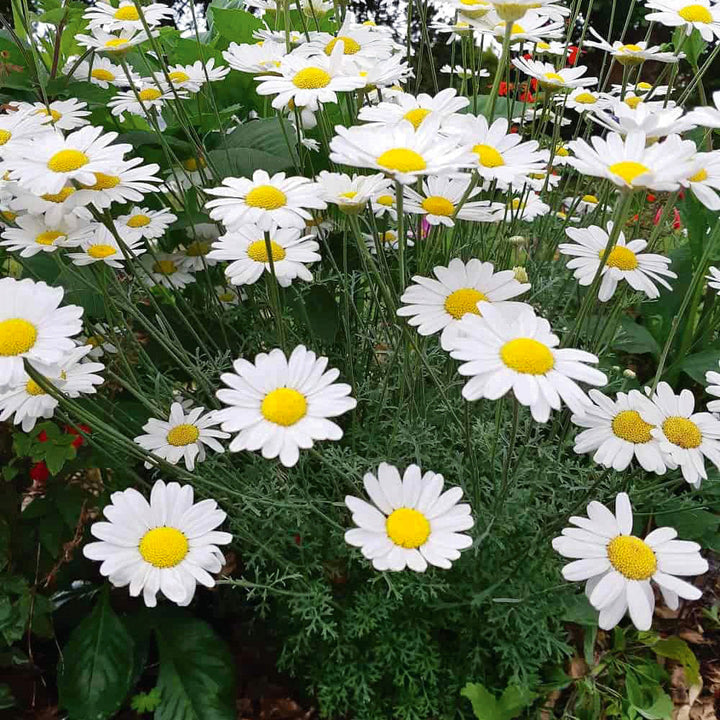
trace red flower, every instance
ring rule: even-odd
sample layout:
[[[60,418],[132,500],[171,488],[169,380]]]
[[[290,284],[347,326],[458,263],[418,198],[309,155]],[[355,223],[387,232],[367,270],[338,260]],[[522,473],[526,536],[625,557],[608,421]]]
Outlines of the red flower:
[[[501,81],[499,84],[498,95],[501,96],[506,96],[507,94],[508,89],[508,85],[506,81]]]
[[[518,97],[519,101],[524,102],[532,103],[536,101],[533,95],[528,91],[524,91]]]
[[[646,196],[646,201],[649,203],[654,203],[656,200],[657,199],[655,195],[651,193],[648,193]]]
[[[47,467],[44,461],[40,461],[31,467],[29,474],[30,478],[36,483],[44,483],[49,477],[49,472]]]
[[[523,55],[524,59],[529,60],[533,59],[532,58],[532,54],[528,52]]]
[[[78,427],[72,426],[65,426],[65,432],[72,435],[77,435],[76,439],[72,442],[72,446],[77,449],[83,445],[85,438],[80,434],[80,430],[81,431],[86,434],[90,434],[91,428],[84,424],[78,424]]]
[[[44,430],[39,433],[38,438],[37,436],[38,441],[43,443],[47,441],[48,437],[46,431],[45,432]]]
[[[533,91],[537,91],[538,85],[538,80],[535,78],[531,78],[530,82],[530,86],[532,90]]]
[[[681,217],[677,208],[673,208],[673,222],[672,227],[677,230],[682,228],[682,224]]]
[[[569,52],[568,53],[567,60],[569,65],[575,65],[578,59],[580,53],[578,46],[572,45],[568,47]]]

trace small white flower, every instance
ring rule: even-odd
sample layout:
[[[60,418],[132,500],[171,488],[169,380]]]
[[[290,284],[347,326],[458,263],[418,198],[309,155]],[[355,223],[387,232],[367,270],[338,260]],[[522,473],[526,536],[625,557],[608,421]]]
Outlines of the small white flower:
[[[68,131],[90,124],[86,117],[91,114],[87,107],[87,103],[73,99],[52,101],[47,106],[42,102],[29,103],[25,102],[17,103],[18,111],[36,115],[44,120],[48,126],[59,130]]]
[[[212,248],[212,243],[218,239],[220,233],[216,225],[212,223],[197,223],[192,226],[189,237],[189,241],[180,249],[184,252],[185,258],[185,268],[196,272],[203,270],[207,267],[211,267],[217,264],[217,260],[208,256]]]
[[[119,93],[111,98],[108,104],[112,114],[123,120],[125,112],[145,118],[155,117],[161,130],[165,129],[166,125],[162,117],[162,111],[166,101],[175,99],[176,95],[183,100],[188,97],[186,90],[177,90],[158,86],[156,82],[147,80],[139,83],[137,87]]]
[[[511,45],[528,40],[538,43],[549,39],[562,37],[564,25],[561,21],[554,20],[543,13],[529,12],[520,21],[512,22],[510,41]],[[499,41],[503,39],[506,32],[507,23],[498,16],[496,12],[491,12],[474,24],[477,30],[483,34],[491,36]],[[550,47],[548,43],[544,41],[545,46]]]
[[[172,10],[164,4],[156,3],[141,6],[142,12],[142,18],[133,0],[121,0],[117,7],[101,1],[97,2],[82,15],[88,21],[88,29],[93,30],[100,28],[107,32],[124,31],[129,32],[142,30],[144,26],[142,22],[143,17],[149,27],[156,27],[164,18],[172,17]]]
[[[509,200],[505,208],[498,211],[496,219],[501,220],[511,218],[529,222],[540,216],[547,214],[550,210],[550,206],[541,200],[540,196],[535,192],[523,193],[520,197],[516,197]]]
[[[371,233],[363,233],[365,244],[370,253],[374,255],[378,255],[378,245],[381,249],[381,252],[388,250],[397,251],[399,247],[399,238],[395,229],[389,229],[382,233],[375,234]],[[414,242],[408,237],[406,237],[405,246],[409,248],[414,246]]]
[[[113,268],[121,269],[127,260],[126,254],[130,256],[131,260],[145,253],[146,249],[142,245],[140,236],[128,234],[121,235],[124,247],[120,245],[109,229],[102,225],[95,225],[93,233],[80,239],[79,244],[80,252],[70,252],[66,255],[75,265],[83,266],[101,262]],[[117,232],[121,232],[119,227]]]
[[[649,0],[644,4],[648,9],[656,11],[646,14],[645,19],[650,22],[657,22],[669,27],[683,27],[686,35],[690,35],[695,28],[707,43],[720,38],[720,10],[716,4],[706,0],[664,0]]]
[[[607,94],[594,91],[581,87],[573,90],[568,94],[559,95],[555,97],[556,103],[561,106],[563,105],[568,109],[572,109],[579,113],[604,109],[611,104],[611,100]]]
[[[528,11],[537,11],[553,18],[560,18],[570,14],[570,8],[555,4],[556,0],[491,0],[494,10],[501,18],[507,22],[513,22],[522,19]]]
[[[720,269],[713,266],[708,267],[709,273],[705,278],[708,280],[708,286],[718,291],[718,294],[720,294]]]
[[[584,45],[597,48],[609,53],[622,65],[637,65],[650,60],[666,63],[675,63],[686,56],[681,53],[677,55],[670,52],[662,52],[659,46],[648,47],[648,43],[644,41],[626,44],[620,41],[614,41],[611,45],[590,26],[589,31],[597,40],[585,40]]]
[[[512,61],[514,66],[527,75],[537,79],[540,85],[547,89],[560,90],[570,90],[582,87],[586,87],[597,83],[597,77],[582,77],[587,71],[587,67],[579,66],[557,69],[550,63],[522,58],[516,58]]]
[[[162,87],[167,84],[168,77],[174,88],[185,90],[191,93],[197,93],[206,82],[215,82],[223,80],[230,71],[229,67],[221,66],[215,67],[214,57],[204,63],[199,60],[190,65],[172,65],[168,67],[167,77],[161,73],[155,73],[156,82]]]
[[[688,121],[688,116],[683,117],[684,109],[680,107],[655,107],[647,103],[642,103],[633,108],[618,99],[603,108],[599,107],[594,108],[594,114],[590,116],[597,123],[624,136],[631,132],[643,132],[646,137],[646,142],[650,144],[658,139],[671,134],[680,134],[695,127],[694,123]]]
[[[169,226],[177,220],[177,216],[165,208],[158,210],[152,210],[146,207],[132,207],[129,213],[118,217],[116,221],[116,225],[121,233],[132,235],[147,239],[161,238],[165,234]]]
[[[228,49],[222,52],[223,57],[230,67],[236,70],[257,75],[276,71],[286,54],[285,44],[268,41],[251,44],[238,44],[234,42],[230,43]]]
[[[720,210],[720,174],[720,150],[707,153],[697,153],[694,157],[694,166],[691,175],[681,183],[685,186],[689,187],[698,200],[709,209],[715,211]]]
[[[115,203],[137,202],[142,200],[146,194],[158,191],[161,180],[155,173],[160,169],[157,164],[142,165],[143,159],[138,157],[119,162],[106,172],[100,173],[94,173],[95,182],[91,184],[80,184],[76,194],[76,201],[81,205],[92,205],[98,209],[104,209]]]
[[[720,372],[714,371],[707,371],[705,377],[707,385],[705,389],[708,394],[714,397],[720,398]],[[707,409],[711,412],[716,413],[720,412],[720,400],[713,400],[707,403]]]
[[[40,252],[54,252],[60,247],[66,247],[78,244],[81,239],[93,231],[93,225],[81,222],[71,215],[66,216],[59,222],[51,224],[46,216],[28,213],[15,218],[15,227],[8,227],[2,233],[3,240],[0,244],[12,252],[20,251],[20,257],[31,257]]]
[[[95,56],[91,63],[84,60],[78,63],[73,75],[74,80],[90,82],[104,89],[114,86],[126,86],[128,81],[121,66],[112,63],[108,58],[100,56]],[[69,72],[76,63],[78,57],[74,56],[69,58],[65,66],[64,71]]]
[[[80,45],[96,52],[119,53],[125,52],[134,46],[141,44],[150,38],[143,29],[131,30],[123,30],[115,34],[109,33],[99,28],[91,29],[91,35],[78,34],[75,38]],[[158,30],[151,30],[153,37],[158,34]]]
[[[712,97],[714,106],[701,106],[695,108],[686,115],[687,120],[699,126],[715,129],[720,128],[720,91],[715,91]]]
[[[52,127],[48,122],[49,118],[40,116],[29,110],[22,111],[16,110],[10,110],[0,114],[0,159],[12,149],[13,145],[19,141],[35,139],[44,134],[52,133]]]
[[[150,285],[158,285],[172,290],[176,289],[180,290],[196,281],[195,274],[185,263],[185,256],[179,253],[172,253],[154,252],[156,253],[145,254],[142,260],[146,273],[138,272],[138,277],[144,282]]]
[[[552,540],[553,548],[563,556],[574,560],[562,568],[563,577],[569,581],[587,581],[585,592],[590,602],[599,612],[599,627],[608,631],[617,625],[628,611],[637,630],[646,631],[651,627],[655,601],[651,580],[657,584],[668,607],[676,611],[679,605],[679,597],[696,601],[702,594],[699,589],[678,577],[704,574],[708,569],[708,563],[700,555],[700,546],[693,542],[677,540],[677,532],[671,527],[656,528],[643,539],[632,535],[633,517],[629,498],[625,492],[616,497],[614,513],[596,500],[587,505],[587,517],[571,517],[570,522],[577,527],[563,529],[562,535]]]
[[[158,480],[153,487],[149,502],[133,488],[111,494],[111,503],[102,510],[108,522],[95,522],[89,530],[99,541],[84,545],[83,553],[87,558],[103,562],[99,570],[116,587],[128,586],[132,597],[142,594],[147,607],[156,607],[157,593],[161,592],[169,600],[181,606],[189,605],[194,596],[197,583],[213,588],[215,582],[210,573],[219,573],[224,563],[223,554],[217,546],[231,543],[232,535],[215,529],[224,522],[226,515],[212,499],[193,504],[193,486],[168,483]]]
[[[355,175],[351,177],[347,174],[321,171],[316,179],[319,185],[323,188],[325,201],[337,205],[340,212],[353,214],[361,212],[373,196],[390,192],[391,182],[383,174],[365,175]]]
[[[401,571],[406,568],[423,573],[430,564],[447,570],[460,556],[460,551],[471,546],[473,538],[460,532],[471,528],[474,524],[469,504],[458,504],[463,494],[460,487],[452,487],[443,493],[444,479],[441,474],[430,471],[423,473],[417,465],[409,465],[402,476],[395,466],[381,462],[376,475],[370,473],[364,474],[363,483],[372,504],[351,495],[345,496],[345,503],[352,513],[353,522],[359,527],[346,531],[345,539],[348,544],[360,548],[363,556],[372,561],[373,567],[380,571]]]

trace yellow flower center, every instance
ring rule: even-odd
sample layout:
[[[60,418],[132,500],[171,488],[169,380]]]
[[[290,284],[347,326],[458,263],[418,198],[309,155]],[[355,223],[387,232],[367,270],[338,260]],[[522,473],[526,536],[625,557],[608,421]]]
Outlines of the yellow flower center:
[[[392,195],[382,195],[377,198],[376,201],[377,204],[387,207],[391,207],[394,205],[395,199]]]
[[[172,428],[167,434],[167,442],[171,445],[176,447],[189,445],[196,442],[198,439],[200,434],[199,430],[195,425],[189,424],[181,424]]]
[[[652,85],[651,84],[647,82],[642,81],[638,83],[637,83],[635,87],[637,91],[646,92],[652,89]]]
[[[536,49],[541,50],[547,50],[551,47],[549,43],[542,41],[536,43]]]
[[[34,380],[30,379],[26,383],[25,390],[29,395],[34,396],[44,395],[45,392]]]
[[[677,416],[673,416],[666,419],[663,423],[662,428],[667,439],[672,443],[684,449],[691,449],[699,447],[702,442],[702,435],[697,425],[692,421],[686,418]]]
[[[89,247],[87,251],[87,254],[96,259],[103,259],[114,255],[117,251],[115,247],[107,244],[96,244]]]
[[[597,97],[589,92],[583,92],[574,97],[575,102],[582,104],[593,104],[597,102]]]
[[[171,275],[177,272],[177,267],[173,260],[161,260],[154,263],[153,268],[153,272],[164,275]]]
[[[417,108],[412,110],[411,110],[404,114],[403,118],[411,123],[416,130],[417,130],[425,118],[429,115],[431,111],[426,108]]]
[[[691,4],[684,7],[678,11],[678,15],[684,20],[689,23],[711,23],[713,19],[711,12],[705,6],[698,4]]]
[[[15,221],[17,217],[17,213],[15,213],[11,211],[0,211],[0,217],[5,220],[9,222],[13,222]]]
[[[484,144],[477,144],[471,149],[478,157],[479,163],[485,167],[493,168],[505,165],[502,155],[492,146]]]
[[[189,549],[188,538],[180,531],[172,527],[163,526],[149,530],[142,538],[139,545],[139,552],[145,561],[156,568],[168,568],[177,566],[187,556]]]
[[[704,169],[702,169],[689,178],[691,182],[700,182],[705,181],[708,177],[708,172]]]
[[[98,80],[103,81],[110,82],[114,80],[115,76],[109,71],[103,68],[96,68],[91,71],[91,77]]]
[[[532,338],[516,338],[504,344],[500,351],[501,358],[506,366],[520,373],[535,375],[544,375],[554,367],[555,362],[553,353],[546,345]]]
[[[551,81],[555,81],[550,84],[558,83],[564,83],[565,81],[562,76],[557,73],[553,72],[544,73],[545,79]]]
[[[205,167],[206,163],[202,157],[199,158],[199,163],[197,158],[191,157],[181,162],[183,167],[189,172],[193,172],[197,171],[199,167]]]
[[[623,45],[618,49],[621,51],[637,52],[641,52],[642,48],[636,44],[625,44],[627,45]]]
[[[444,303],[444,308],[453,318],[458,319],[462,318],[465,314],[470,313],[477,315],[481,315],[480,311],[477,306],[478,301],[488,301],[487,295],[473,288],[462,288],[451,293],[446,299]]]
[[[344,45],[344,55],[353,55],[361,50],[360,44],[350,37],[344,36],[340,36],[332,40],[325,46],[325,55],[331,55],[336,45],[340,41],[342,41]]]
[[[231,291],[221,293],[217,295],[218,299],[222,302],[227,302],[225,303],[233,302],[237,296]]]
[[[397,241],[397,236],[395,232],[389,230],[384,233],[382,237],[380,238],[381,242],[388,243],[393,243]]]
[[[248,206],[270,210],[278,209],[285,206],[287,202],[287,197],[283,192],[271,185],[261,185],[249,191],[244,200]]]
[[[599,202],[597,196],[587,194],[582,197],[582,201],[587,202],[585,203],[598,204]]]
[[[632,97],[632,96],[624,99],[625,104],[629,106],[632,109],[636,109],[639,104],[643,102],[642,98],[638,97]]]
[[[117,186],[121,182],[121,178],[118,176],[109,175],[102,173],[94,173],[96,181],[94,185],[81,185],[82,189],[97,191],[111,189]]]
[[[631,443],[638,444],[643,444],[651,441],[652,437],[651,432],[653,426],[643,420],[638,412],[634,410],[627,410],[619,413],[613,418],[611,425],[613,433],[618,437]]]
[[[123,46],[127,45],[129,42],[127,38],[117,37],[119,38],[113,38],[106,41],[104,46],[107,48],[112,48],[116,50],[124,49]]]
[[[152,101],[156,100],[161,97],[162,93],[159,89],[155,88],[148,88],[141,90],[138,94],[139,99],[144,102],[147,101]]]
[[[347,199],[353,199],[357,196],[357,192],[355,191],[350,191],[342,193],[338,196]]]
[[[125,21],[135,21],[139,20],[139,13],[134,5],[126,5],[119,8],[114,14],[114,18],[118,20]]]
[[[286,427],[293,425],[305,416],[307,412],[307,401],[304,395],[292,388],[281,387],[269,392],[262,401],[261,412],[264,418],[273,423]]]
[[[0,356],[16,356],[21,355],[29,351],[35,344],[37,337],[37,330],[35,326],[26,320],[18,318],[12,318],[0,322]]]
[[[657,564],[655,553],[643,540],[634,536],[618,535],[607,544],[607,555],[613,567],[626,578],[632,580],[646,580],[654,574]]]
[[[613,267],[623,271],[630,271],[636,269],[639,264],[636,255],[626,247],[616,246],[611,251],[607,259],[606,266]],[[599,251],[599,257],[603,258],[605,251],[604,249]]]
[[[187,246],[186,251],[186,255],[190,257],[202,257],[208,254],[210,250],[210,244],[205,241],[198,241],[200,240],[194,242]]]
[[[427,518],[417,510],[405,507],[401,507],[393,511],[386,519],[386,530],[388,537],[397,545],[409,549],[421,547],[427,540],[430,534],[430,524]]]
[[[5,144],[11,139],[12,135],[9,131],[4,129],[0,129],[0,146],[4,145]]]
[[[35,241],[38,244],[48,246],[53,245],[56,240],[60,237],[64,237],[63,233],[56,231],[45,231],[40,233],[36,236]]]
[[[524,33],[525,31],[524,27],[517,23],[513,23],[511,29],[511,35]],[[498,23],[497,28],[502,28],[504,33],[504,28],[506,28],[506,22],[502,21],[503,22]]]
[[[248,258],[260,263],[269,263],[269,258],[267,248],[267,244],[265,240],[258,240],[249,245],[247,249]],[[284,260],[286,256],[286,250],[280,245],[272,241],[270,242],[271,254],[273,263]]]
[[[58,204],[63,202],[71,195],[75,192],[75,188],[71,186],[66,186],[58,193],[53,194],[49,193],[41,196],[44,200],[51,202],[58,203]]]
[[[49,110],[45,109],[40,109],[34,113],[36,115],[49,116],[52,118],[52,122],[54,123],[62,118],[62,114],[56,110],[52,109]]]
[[[426,167],[426,163],[424,159],[420,154],[413,150],[405,148],[392,148],[381,154],[376,160],[377,164],[388,170],[404,173],[423,171]]]
[[[558,146],[556,149],[555,154],[558,156],[563,157],[567,157],[569,156],[569,152],[566,148],[562,146]]]
[[[47,162],[47,167],[52,171],[58,173],[65,173],[72,172],[79,169],[85,165],[90,161],[87,155],[79,150],[71,149],[64,149],[54,154]]]
[[[518,198],[515,198],[511,201],[510,206],[511,206],[513,210],[517,211],[519,209],[524,208],[525,204],[520,202],[522,201]]]
[[[330,74],[321,68],[313,67],[309,67],[301,70],[295,74],[292,80],[293,84],[298,88],[303,89],[318,89],[326,87],[331,83],[331,78]]]
[[[422,201],[422,208],[430,214],[440,216],[451,216],[455,210],[454,204],[446,198],[441,196],[429,196]]]
[[[635,161],[628,160],[615,163],[609,166],[608,169],[612,174],[616,175],[625,181],[627,184],[632,185],[633,181],[640,175],[650,172],[650,169],[641,163]]]
[[[134,215],[129,218],[126,223],[127,226],[133,228],[138,228],[147,226],[151,222],[151,218],[145,214],[139,213],[141,214]]]
[[[168,74],[169,79],[174,83],[181,83],[186,82],[190,80],[190,76],[182,71],[176,70]]]

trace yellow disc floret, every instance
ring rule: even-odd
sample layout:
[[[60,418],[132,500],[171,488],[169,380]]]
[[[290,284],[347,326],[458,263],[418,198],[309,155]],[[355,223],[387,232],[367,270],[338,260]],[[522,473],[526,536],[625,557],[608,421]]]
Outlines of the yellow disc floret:
[[[52,171],[58,173],[66,173],[75,171],[86,165],[90,160],[86,154],[81,151],[74,149],[64,149],[54,154],[47,162],[47,167]]]
[[[162,91],[156,88],[145,88],[138,93],[138,96],[141,101],[146,102],[152,101],[156,100],[162,96]]]
[[[634,410],[625,410],[617,414],[613,419],[611,425],[613,433],[620,438],[634,444],[643,444],[652,441],[651,429],[654,429],[652,425],[644,421],[638,412]]]
[[[168,76],[171,82],[176,83],[182,83],[186,82],[190,80],[190,76],[183,71],[175,70],[177,71],[169,72]]]
[[[145,533],[139,544],[139,552],[145,561],[156,568],[168,568],[177,566],[187,556],[189,549],[188,538],[179,530],[172,527],[163,526],[152,529]]]
[[[167,434],[167,442],[171,445],[176,447],[189,445],[194,443],[198,440],[200,433],[198,427],[192,424],[181,424],[172,428]]]
[[[702,433],[696,424],[688,418],[677,416],[671,416],[664,421],[662,425],[663,432],[668,440],[672,443],[684,449],[693,449],[699,447],[702,442]]]
[[[376,161],[378,165],[388,170],[404,173],[423,171],[427,166],[425,160],[420,154],[413,150],[406,148],[393,148],[386,151],[379,156]]]
[[[623,271],[630,271],[636,269],[639,264],[636,255],[626,247],[622,246],[616,246],[611,251],[605,264],[609,267],[613,267]],[[605,249],[599,251],[599,257],[602,258],[605,253]]]
[[[650,169],[641,163],[635,161],[627,160],[615,163],[609,166],[608,169],[611,173],[623,179],[627,184],[632,185],[633,181],[639,176],[650,172]]]
[[[479,290],[472,288],[462,288],[451,293],[446,299],[444,303],[444,308],[453,318],[458,319],[462,318],[465,314],[470,313],[477,315],[481,315],[480,311],[477,306],[478,302],[488,300],[487,296]]]
[[[32,396],[37,396],[46,394],[40,385],[30,378],[25,385],[25,389],[28,394]]]
[[[309,67],[301,70],[295,74],[292,80],[293,84],[298,88],[303,89],[319,89],[327,87],[330,83],[332,79],[329,73],[321,68],[313,67]]]
[[[493,168],[505,165],[502,155],[492,146],[484,144],[477,144],[471,149],[478,157],[479,163],[485,167]]]
[[[584,91],[575,96],[574,101],[581,104],[592,104],[596,103],[598,98],[590,92]]]
[[[281,387],[269,392],[264,398],[261,405],[261,412],[264,418],[273,423],[286,427],[293,425],[303,418],[307,412],[307,400],[303,394],[292,388]]]
[[[53,245],[56,240],[61,237],[65,237],[63,233],[56,231],[45,231],[38,234],[35,239],[35,242],[40,245],[49,246]]]
[[[174,261],[170,260],[161,260],[154,263],[153,268],[153,272],[163,275],[168,276],[174,274],[178,270],[177,266]]]
[[[91,77],[97,80],[108,82],[112,82],[115,78],[114,74],[107,70],[103,68],[96,68],[91,71]]]
[[[420,512],[412,508],[402,507],[395,510],[386,518],[386,531],[389,538],[397,545],[408,549],[420,547],[426,542],[430,534],[430,524],[427,518]]]
[[[699,4],[692,4],[685,6],[678,11],[678,15],[687,22],[692,23],[702,23],[704,24],[713,22],[713,16],[707,7]]]
[[[245,200],[246,204],[251,207],[261,208],[267,210],[274,210],[283,207],[287,204],[287,197],[283,192],[271,185],[261,185],[254,188],[246,195]]]
[[[612,539],[607,546],[607,555],[613,567],[626,578],[632,580],[646,580],[654,574],[657,564],[655,553],[643,540],[634,536],[620,535]]]
[[[75,193],[75,188],[71,186],[66,186],[58,193],[51,193],[45,194],[40,197],[46,201],[60,204],[64,202],[71,195]]]
[[[452,215],[455,211],[455,207],[453,203],[445,197],[439,196],[429,196],[423,200],[421,204],[422,208],[432,215],[442,216],[447,217]]]
[[[121,181],[121,177],[110,175],[103,173],[94,173],[96,181],[93,185],[81,185],[82,189],[97,191],[111,189],[117,186]]]
[[[708,179],[708,172],[704,169],[700,169],[698,172],[689,178],[690,182],[702,182]]]
[[[0,146],[4,145],[11,139],[12,135],[10,131],[4,129],[0,129]]]
[[[532,338],[516,338],[504,344],[500,351],[501,358],[505,365],[519,373],[535,375],[544,375],[554,367],[555,361],[552,351],[544,344]]]
[[[16,356],[21,355],[27,352],[34,346],[37,339],[37,329],[33,324],[26,320],[19,318],[13,318],[0,321],[0,356]]]
[[[325,55],[331,55],[336,45],[339,41],[343,41],[344,51],[344,55],[353,55],[360,51],[361,47],[359,43],[352,38],[345,36],[340,36],[328,42],[325,48]]]
[[[137,229],[138,228],[147,226],[151,222],[151,218],[144,214],[140,213],[130,217],[125,224],[129,227]]]
[[[126,5],[121,7],[115,12],[113,17],[118,20],[123,21],[135,21],[139,20],[139,13],[134,5]]]
[[[259,240],[249,244],[247,251],[248,257],[256,262],[263,263],[268,263],[270,259],[267,248],[267,244],[265,240]],[[273,263],[278,262],[285,259],[286,255],[285,249],[280,245],[271,240],[270,244],[271,254]]]
[[[87,249],[87,254],[96,259],[104,259],[117,253],[117,249],[111,245],[107,244],[94,244]]]
[[[403,118],[412,124],[416,131],[424,120],[431,112],[428,108],[416,108],[407,112],[403,116]]]

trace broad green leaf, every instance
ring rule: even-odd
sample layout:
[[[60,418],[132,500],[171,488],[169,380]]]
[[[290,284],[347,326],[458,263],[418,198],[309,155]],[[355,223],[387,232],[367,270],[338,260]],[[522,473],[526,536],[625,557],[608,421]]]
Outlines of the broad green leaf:
[[[642,354],[649,353],[654,356],[658,356],[661,350],[658,343],[648,329],[629,318],[622,318],[619,331],[612,343],[612,348],[618,351],[635,354]]]
[[[569,622],[585,626],[597,626],[598,620],[598,612],[590,604],[584,593],[573,596],[566,603],[566,607],[561,617],[564,622]]]
[[[157,619],[155,629],[157,637],[160,657],[160,668],[157,688],[161,696],[161,702],[155,713],[155,720],[236,720],[233,660],[226,646],[207,623],[180,612],[167,612]]]
[[[700,683],[699,666],[699,662],[687,642],[676,636],[672,636],[664,639],[653,639],[648,644],[657,655],[675,660],[683,665],[687,681],[692,685]]]
[[[133,673],[134,643],[123,624],[111,608],[106,590],[101,596],[91,614],[74,629],[64,649],[58,675],[59,703],[68,712],[70,720],[102,720],[110,717],[118,711],[131,688]]]
[[[707,549],[720,550],[720,537],[718,531],[720,527],[720,515],[701,509],[687,509],[673,515],[671,524],[682,538],[698,542]]]
[[[478,720],[512,720],[520,715],[523,709],[533,701],[535,694],[526,689],[511,684],[506,688],[499,700],[480,683],[469,683],[461,690],[460,694],[470,700],[475,715]]]
[[[253,33],[264,25],[262,21],[254,15],[244,10],[237,8],[223,8],[214,3],[208,8],[208,16],[211,20],[212,30],[227,40],[240,44],[253,42]]]
[[[647,685],[640,683],[633,673],[628,672],[625,679],[627,696],[630,703],[637,713],[648,720],[665,720],[671,718],[673,707],[672,699],[664,692],[660,686],[653,681]]]
[[[704,385],[706,372],[712,370],[717,372],[720,361],[720,349],[709,349],[701,352],[690,355],[683,359],[681,369],[697,382]]]

